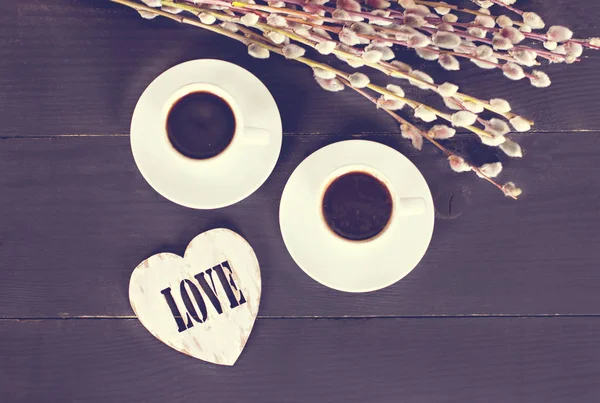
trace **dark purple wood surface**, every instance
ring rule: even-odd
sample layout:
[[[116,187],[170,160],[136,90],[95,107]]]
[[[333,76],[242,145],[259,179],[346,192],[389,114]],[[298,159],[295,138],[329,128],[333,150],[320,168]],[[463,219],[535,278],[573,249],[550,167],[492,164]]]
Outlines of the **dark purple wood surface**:
[[[24,0],[0,2],[0,277],[0,402],[155,402],[170,401],[269,402],[451,402],[596,403],[600,398],[600,193],[600,116],[597,95],[600,90],[600,53],[587,52],[582,64],[550,66],[553,86],[539,90],[469,66],[447,78],[480,97],[500,96],[509,99],[515,109],[536,120],[535,132],[515,135],[527,152],[524,159],[507,161],[502,180],[516,180],[527,193],[517,202],[503,198],[497,190],[472,175],[452,174],[439,152],[428,146],[419,153],[401,139],[393,122],[354,93],[329,94],[316,87],[307,68],[276,58],[265,61],[252,60],[240,44],[192,28],[161,20],[145,21],[129,10],[102,0]],[[287,179],[301,160],[325,144],[356,137],[380,141],[406,154],[423,172],[435,198],[438,217],[431,247],[422,262],[406,279],[380,292],[358,295],[335,292],[311,280],[292,261],[278,232],[278,200]],[[158,196],[141,177],[132,159],[127,132],[132,110],[144,87],[166,68],[193,58],[217,58],[235,62],[257,75],[270,88],[281,110],[285,133],[283,149],[276,171],[254,195],[235,206],[210,212],[195,211],[175,205]],[[196,361],[173,351],[153,338],[134,318],[126,296],[130,273],[141,260],[157,252],[181,253],[193,235],[221,225],[244,235],[255,249],[262,266],[263,290],[259,320],[236,367],[223,368]],[[579,36],[600,35],[600,4],[590,0],[523,0],[520,4],[543,15],[548,23],[573,26]],[[457,150],[474,151],[472,137],[462,134],[454,145]],[[405,54],[427,72],[441,74],[434,65],[423,63]],[[478,150],[474,157],[482,163],[497,157]]]
[[[81,320],[1,321],[0,328],[3,339],[0,348],[4,369],[0,397],[1,401],[56,402],[220,402],[224,403],[253,402],[278,403],[316,402],[377,403],[414,402],[484,402],[488,403],[531,402],[557,403],[596,402],[600,393],[598,377],[600,322],[597,318],[564,318],[409,318],[325,320],[319,319],[264,319],[258,321],[246,348],[234,367],[223,367],[202,362],[171,350],[150,336],[137,320]]]

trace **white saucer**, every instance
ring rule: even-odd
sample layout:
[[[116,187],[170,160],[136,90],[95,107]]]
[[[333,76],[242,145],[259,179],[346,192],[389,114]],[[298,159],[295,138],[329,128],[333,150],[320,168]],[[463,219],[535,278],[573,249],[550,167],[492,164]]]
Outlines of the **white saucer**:
[[[236,65],[218,60],[205,59],[186,62],[169,69],[153,81],[144,92],[136,105],[131,124],[131,145],[135,161],[144,178],[159,194],[176,203],[188,207],[200,209],[213,209],[231,205],[249,196],[263,184],[274,168],[279,156],[282,140],[282,124],[277,106],[269,91],[261,81],[248,71]],[[270,142],[263,146],[243,145],[241,149],[226,157],[227,151],[218,156],[219,160],[208,168],[204,161],[192,160],[187,161],[178,154],[174,153],[166,137],[163,118],[163,110],[174,93],[182,88],[195,83],[203,83],[221,88],[235,100],[243,117],[245,125],[261,128],[270,132]]]
[[[305,273],[322,284],[337,290],[352,292],[368,292],[386,287],[402,279],[417,265],[424,255],[431,240],[434,223],[434,208],[431,193],[425,180],[417,168],[404,156],[390,147],[374,142],[362,140],[350,140],[332,144],[315,152],[303,161],[292,174],[285,187],[280,204],[280,227],[285,244],[292,257]],[[411,216],[393,215],[386,230],[371,242],[355,242],[345,240],[335,235],[324,223],[321,213],[321,197],[324,185],[335,171],[357,165],[370,167],[384,175],[393,195],[398,198],[422,198],[425,204],[421,214]]]

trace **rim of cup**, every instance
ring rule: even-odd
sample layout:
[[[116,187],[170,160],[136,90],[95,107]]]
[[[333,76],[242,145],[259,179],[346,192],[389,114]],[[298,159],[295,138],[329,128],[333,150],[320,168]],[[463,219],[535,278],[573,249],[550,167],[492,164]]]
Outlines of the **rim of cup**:
[[[370,165],[357,163],[345,165],[334,170],[323,180],[320,186],[317,201],[318,216],[324,230],[334,238],[348,245],[362,245],[375,243],[386,237],[390,228],[397,219],[397,210],[399,205],[395,191],[388,178],[380,171]],[[390,195],[392,202],[392,207],[390,216],[384,228],[377,234],[369,238],[361,240],[354,240],[346,238],[338,234],[330,227],[325,218],[323,211],[323,200],[326,192],[329,187],[335,180],[344,175],[352,172],[365,173],[380,181],[386,188]]]
[[[240,132],[244,126],[242,114],[237,103],[231,94],[221,87],[211,83],[198,82],[184,85],[173,92],[169,97],[162,107],[160,120],[164,134],[163,138],[166,143],[171,154],[177,156],[180,161],[185,161],[197,164],[202,164],[211,163],[221,158],[226,154],[232,150],[239,141],[239,136]],[[172,143],[167,132],[167,120],[170,112],[177,102],[186,96],[196,92],[206,92],[222,99],[231,108],[235,122],[235,130],[231,141],[221,152],[214,156],[207,158],[193,158],[185,155],[179,152]]]

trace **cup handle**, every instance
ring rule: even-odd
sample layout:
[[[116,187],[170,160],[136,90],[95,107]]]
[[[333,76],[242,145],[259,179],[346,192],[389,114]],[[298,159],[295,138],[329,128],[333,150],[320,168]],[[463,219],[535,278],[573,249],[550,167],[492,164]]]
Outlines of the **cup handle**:
[[[265,129],[248,126],[245,126],[241,135],[241,138],[244,144],[253,145],[265,145],[269,144],[270,140],[270,131]]]
[[[414,216],[423,214],[425,211],[425,200],[421,198],[403,198],[398,200],[399,208],[399,216]]]

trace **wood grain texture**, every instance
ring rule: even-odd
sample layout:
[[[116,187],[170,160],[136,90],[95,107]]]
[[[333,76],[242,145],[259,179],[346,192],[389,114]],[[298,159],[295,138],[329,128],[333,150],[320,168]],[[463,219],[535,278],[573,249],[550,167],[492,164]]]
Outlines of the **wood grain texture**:
[[[552,87],[534,90],[525,82],[509,82],[496,72],[487,72],[466,64],[463,71],[451,75],[405,51],[397,53],[420,69],[460,85],[462,90],[484,98],[495,96],[509,99],[515,110],[538,121],[533,133],[515,136],[528,152],[523,160],[508,160],[501,180],[515,180],[526,192],[518,203],[504,198],[498,191],[472,175],[451,173],[441,155],[430,147],[419,153],[398,137],[395,123],[351,91],[331,95],[317,88],[308,69],[276,57],[264,62],[250,58],[242,45],[216,35],[162,20],[145,21],[132,11],[103,0],[24,0],[0,2],[0,285],[0,402],[201,402],[492,403],[596,403],[600,394],[600,293],[599,251],[600,171],[597,162],[600,139],[597,132],[571,133],[600,130],[596,94],[600,89],[600,53],[587,51],[582,64],[551,66]],[[291,172],[305,157],[326,144],[351,138],[365,138],[388,144],[404,153],[422,170],[432,190],[438,214],[432,244],[422,263],[403,281],[376,293],[356,295],[329,290],[310,279],[292,261],[281,238],[277,216],[280,195]],[[133,107],[145,87],[164,70],[180,62],[200,58],[218,58],[239,64],[259,77],[272,92],[280,108],[286,134],[281,157],[273,175],[254,195],[233,207],[205,212],[182,208],[160,197],[146,184],[134,164],[127,135]],[[261,265],[263,289],[259,319],[236,366],[229,368],[204,363],[174,352],[153,338],[137,319],[81,319],[132,315],[126,288],[133,268],[143,259],[160,252],[181,253],[196,234],[217,227],[227,227],[243,235],[253,246]],[[588,0],[521,0],[523,8],[541,13],[548,24],[569,25],[582,37],[600,33],[600,3]],[[499,158],[470,137],[460,136],[452,147],[471,155],[478,165]],[[433,318],[349,319],[353,316],[437,316]],[[264,317],[343,317],[347,319],[268,319]],[[429,101],[435,97],[411,90],[409,94]],[[512,319],[501,315],[545,316]],[[55,318],[65,319],[13,320],[8,318]],[[375,83],[388,81],[375,74]],[[494,317],[438,317],[494,315]]]
[[[259,77],[272,92],[280,108],[286,133],[326,133],[397,132],[397,127],[391,119],[352,91],[332,94],[318,88],[307,68],[274,56],[267,61],[251,59],[243,45],[211,33],[159,19],[149,21],[139,18],[137,13],[105,0],[23,0],[0,2],[0,105],[0,136],[42,136],[66,134],[126,134],[135,103],[146,86],[164,70],[184,61],[201,58],[219,58],[239,64]],[[483,71],[467,62],[459,73],[448,74],[435,64],[417,59],[412,52],[398,51],[399,56],[442,81],[450,80],[458,84],[464,92],[485,98],[496,97],[508,98],[517,112],[536,120],[535,131],[600,130],[600,116],[597,112],[596,93],[600,92],[600,52],[586,52],[583,62],[576,65],[555,65],[548,68],[554,84],[548,89],[534,89],[526,82],[510,82],[498,72]],[[541,13],[549,25],[560,24],[571,26],[581,38],[599,33],[600,3],[587,0],[531,0],[523,2],[523,8]],[[411,90],[410,94],[440,104],[434,95]],[[387,79],[374,74],[374,82],[385,84]],[[328,60],[336,62],[332,55]]]
[[[43,139],[0,139],[0,285],[0,317],[71,317],[91,315],[132,315],[127,296],[127,284],[133,268],[144,258],[160,252],[182,253],[189,240],[202,231],[217,227],[231,228],[245,237],[257,253],[263,277],[263,294],[259,316],[459,315],[482,314],[600,314],[599,229],[600,184],[597,160],[600,138],[596,133],[518,135],[527,153],[524,159],[507,161],[501,180],[514,179],[526,192],[518,202],[504,198],[499,191],[473,175],[452,173],[438,152],[427,145],[421,153],[413,150],[406,141],[394,135],[361,136],[393,146],[409,157],[425,175],[439,210],[431,246],[421,264],[403,281],[376,293],[356,295],[332,291],[311,280],[295,265],[286,250],[279,231],[278,212],[280,194],[293,169],[308,155],[328,143],[351,138],[347,136],[285,136],[281,158],[273,174],[253,196],[231,207],[213,211],[196,211],[175,205],[157,195],[139,174],[131,157],[128,137],[86,137]],[[496,158],[466,135],[458,141],[459,151],[470,150],[479,164]]]
[[[259,320],[244,352],[235,367],[222,367],[201,362],[173,352],[150,336],[137,320],[35,321],[0,321],[0,357],[0,400],[7,403],[32,402],[182,402],[186,401],[287,403],[296,402],[392,403],[397,402],[438,403],[471,402],[501,403],[514,402],[541,403],[596,403],[600,392],[598,377],[600,370],[600,319],[564,318],[529,319],[505,318],[464,318],[455,319],[274,320]]]

